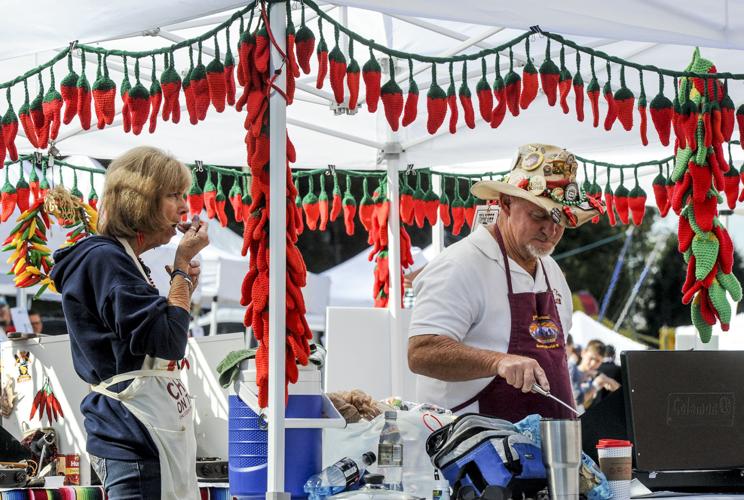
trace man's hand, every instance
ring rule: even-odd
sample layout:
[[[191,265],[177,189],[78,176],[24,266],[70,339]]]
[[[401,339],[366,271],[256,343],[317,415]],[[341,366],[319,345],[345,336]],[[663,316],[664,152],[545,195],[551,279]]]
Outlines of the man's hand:
[[[498,358],[495,366],[497,375],[505,379],[508,384],[520,390],[524,393],[531,392],[533,384],[536,383],[549,392],[550,387],[545,373],[537,361],[532,358],[509,354],[506,354]]]
[[[593,379],[592,383],[596,388],[601,389],[605,389],[611,392],[613,392],[620,388],[620,384],[615,380],[608,376],[604,374],[600,373]]]

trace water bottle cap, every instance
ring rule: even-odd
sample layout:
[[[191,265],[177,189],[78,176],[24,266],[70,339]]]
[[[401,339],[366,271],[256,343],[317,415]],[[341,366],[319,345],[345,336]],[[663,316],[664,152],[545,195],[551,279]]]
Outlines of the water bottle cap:
[[[397,418],[397,411],[385,411],[384,414],[384,416],[386,420],[389,419],[396,420]]]
[[[376,455],[372,452],[370,451],[363,454],[363,459],[366,465],[370,465],[374,463],[376,460]]]
[[[382,485],[384,480],[384,475],[380,474],[366,474],[364,477],[364,483],[370,485]]]

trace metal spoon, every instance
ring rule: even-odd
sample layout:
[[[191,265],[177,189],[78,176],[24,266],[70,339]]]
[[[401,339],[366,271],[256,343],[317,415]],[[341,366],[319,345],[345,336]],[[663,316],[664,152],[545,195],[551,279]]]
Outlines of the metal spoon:
[[[572,412],[577,416],[580,416],[580,413],[578,411],[544,389],[535,382],[532,387],[532,391],[541,395],[549,398],[559,403]]]

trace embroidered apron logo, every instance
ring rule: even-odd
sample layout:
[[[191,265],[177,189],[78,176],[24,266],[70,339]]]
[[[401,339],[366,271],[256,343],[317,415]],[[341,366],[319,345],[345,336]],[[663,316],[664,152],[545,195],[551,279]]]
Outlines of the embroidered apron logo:
[[[530,325],[529,330],[531,336],[542,346],[549,348],[556,346],[556,341],[560,330],[556,323],[552,320],[550,316],[539,316],[535,315]]]

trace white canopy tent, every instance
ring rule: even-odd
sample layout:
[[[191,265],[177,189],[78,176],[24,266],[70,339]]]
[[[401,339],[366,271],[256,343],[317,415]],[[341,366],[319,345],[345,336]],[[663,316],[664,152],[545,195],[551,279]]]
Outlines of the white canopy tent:
[[[701,6],[700,1],[634,0],[621,6],[581,1],[554,3],[536,1],[507,4],[470,0],[455,4],[441,0],[402,2],[342,1],[338,4],[372,9],[375,13],[344,7],[322,6],[354,31],[396,49],[429,55],[449,55],[498,46],[535,24],[580,43],[635,62],[679,69],[688,65],[693,45],[703,45],[703,55],[717,63],[719,70],[736,72],[744,45],[742,4],[723,0]],[[299,79],[297,101],[285,112],[283,101],[275,95],[271,100],[272,158],[272,192],[284,193],[284,132],[285,120],[298,153],[297,167],[317,167],[332,163],[341,168],[386,168],[393,174],[406,164],[466,171],[505,169],[516,145],[529,142],[557,143],[587,158],[627,164],[671,155],[671,149],[661,147],[653,129],[649,130],[650,147],[640,147],[637,128],[627,133],[617,125],[610,134],[546,106],[542,96],[518,120],[508,117],[496,132],[481,122],[472,132],[461,125],[456,136],[444,131],[429,137],[420,120],[395,135],[389,132],[381,111],[374,117],[363,109],[355,116],[335,116],[330,92],[313,88],[314,75]],[[227,18],[223,11],[243,6],[232,2],[132,2],[110,5],[90,1],[78,2],[73,10],[48,0],[34,5],[15,3],[5,7],[0,26],[5,40],[0,52],[0,81],[8,80],[46,60],[74,39],[87,44],[102,41],[104,47],[137,50],[162,46],[202,32]],[[242,116],[230,109],[218,116],[212,109],[207,122],[196,127],[160,123],[155,137],[126,135],[116,126],[84,133],[74,126],[63,128],[56,145],[64,155],[78,153],[107,159],[138,143],[156,144],[186,161],[200,160],[215,164],[244,165]],[[273,362],[270,386],[269,498],[283,498],[283,407],[278,403],[284,395],[282,368]],[[270,304],[279,305],[285,289],[278,277],[284,275],[283,206],[272,196],[271,272],[272,282]],[[428,65],[413,66],[422,96],[429,89]],[[271,307],[270,329],[283,331],[284,323],[277,307]],[[272,342],[270,359],[284,360],[283,343]],[[406,61],[398,61],[396,75],[406,91]],[[393,266],[391,303],[396,305],[400,290],[395,290],[399,270]],[[544,40],[534,40],[532,55],[539,67]],[[392,204],[390,234],[398,234],[397,204]],[[742,87],[733,84],[729,90],[736,103],[744,101]],[[637,72],[628,71],[628,86],[638,95]],[[656,92],[655,77],[645,76],[649,100]],[[186,50],[176,53],[176,67],[186,70]],[[475,66],[467,73],[472,91],[480,73]],[[272,12],[272,26],[283,27],[282,13]],[[397,245],[391,237],[391,262],[399,258]],[[389,196],[397,197],[396,176],[392,175]],[[23,98],[17,90],[11,95],[17,110]],[[19,150],[29,153],[31,146],[19,137]],[[446,71],[439,71],[439,85],[448,86]],[[55,68],[59,79],[65,72],[63,60]],[[589,81],[587,58],[583,63],[584,81]],[[419,117],[425,116],[425,99],[420,100]],[[90,80],[95,72],[90,58],[87,72]],[[149,75],[149,63],[142,62],[143,75]],[[398,320],[395,306],[390,310],[393,323]],[[34,96],[37,82],[31,81],[28,88]],[[361,50],[357,52],[360,63],[367,59]],[[597,182],[604,183],[604,172],[600,172]],[[299,23],[299,11],[295,11],[295,24]],[[212,52],[204,46],[208,61]],[[575,55],[568,49],[567,61]],[[598,77],[606,71],[599,66]],[[231,40],[238,39],[234,28]],[[515,54],[522,62],[525,54]],[[655,176],[655,168],[645,174]],[[119,83],[121,74],[112,76]],[[503,59],[502,72],[508,67]],[[551,57],[557,58],[556,46]]]

